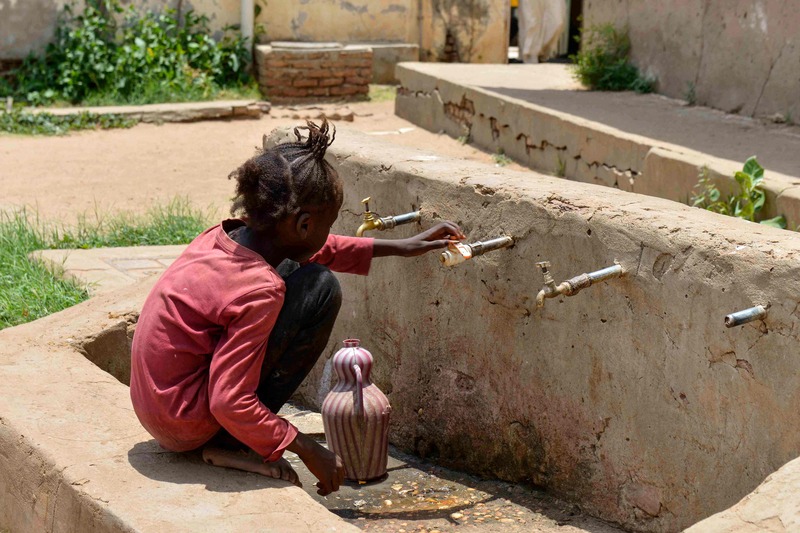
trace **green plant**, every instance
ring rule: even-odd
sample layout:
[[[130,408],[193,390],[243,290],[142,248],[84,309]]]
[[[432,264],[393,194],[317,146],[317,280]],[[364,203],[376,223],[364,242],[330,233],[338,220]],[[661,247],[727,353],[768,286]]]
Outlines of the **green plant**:
[[[574,64],[574,75],[581,83],[594,90],[617,91],[632,90],[642,93],[653,92],[654,80],[641,75],[636,67],[629,62],[630,42],[627,30],[618,30],[611,23],[582,29],[576,40],[581,43],[581,50],[571,58]]]
[[[86,289],[73,281],[64,280],[41,264],[28,258],[29,252],[46,247],[44,234],[35,222],[31,222],[27,212],[23,210],[12,213],[0,212],[0,255],[4,258],[0,263],[0,329],[31,321],[79,303],[89,297]]]
[[[458,137],[457,140],[461,145],[465,145],[469,143],[470,138],[469,134],[465,134]]]
[[[368,99],[374,102],[393,101],[396,97],[397,90],[396,86],[388,85],[370,84],[369,87]]]
[[[566,177],[566,161],[561,159],[559,156],[557,163],[557,167],[555,173],[556,176],[562,178]]]
[[[698,192],[690,198],[691,206],[702,208],[720,214],[737,217],[753,222],[757,221],[762,224],[785,229],[787,224],[785,219],[782,215],[764,220],[759,220],[759,215],[765,203],[766,195],[762,187],[764,176],[764,170],[754,155],[745,162],[742,170],[735,173],[734,177],[739,190],[725,198],[711,178],[708,167],[703,167],[700,172],[698,183],[695,188]]]
[[[112,114],[96,114],[88,112],[83,112],[79,114],[61,116],[48,113],[32,113],[24,111],[19,108],[15,108],[10,112],[0,112],[0,132],[15,134],[38,135],[63,135],[70,131],[93,129],[129,128],[139,122],[134,119]]]
[[[95,212],[93,217],[81,216],[76,227],[59,227],[44,223],[25,209],[9,212],[0,212],[0,268],[0,329],[31,321],[79,303],[89,297],[86,288],[73,281],[61,279],[58,272],[53,272],[28,256],[34,250],[50,248],[85,248],[107,246],[186,244],[210,224],[211,212],[192,208],[187,199],[177,198],[167,204],[153,208],[140,217],[124,213],[107,218]]]
[[[696,105],[697,99],[696,90],[696,86],[694,82],[687,82],[687,88],[685,96],[686,103],[690,106]]]
[[[213,98],[220,89],[248,83],[251,79],[247,69],[249,54],[247,43],[234,28],[227,28],[219,43],[211,37],[207,18],[189,11],[180,20],[176,11],[167,9],[161,13],[138,13],[132,6],[124,10],[118,0],[87,0],[85,9],[78,11],[67,5],[57,26],[54,40],[41,56],[30,55],[15,73],[15,81],[0,89],[34,106],[62,99],[72,103],[143,103],[207,99]]]
[[[513,161],[507,156],[502,151],[492,154],[492,158],[496,166],[505,167]]]

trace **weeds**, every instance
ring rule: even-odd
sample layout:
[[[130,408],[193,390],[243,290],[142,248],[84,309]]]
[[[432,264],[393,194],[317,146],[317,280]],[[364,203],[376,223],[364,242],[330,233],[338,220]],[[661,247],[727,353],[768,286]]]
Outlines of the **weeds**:
[[[742,170],[735,173],[734,177],[740,190],[724,199],[721,192],[711,178],[707,166],[701,169],[698,183],[694,189],[699,191],[690,200],[690,205],[724,215],[736,217],[774,227],[785,229],[787,225],[785,217],[781,215],[770,219],[758,220],[766,199],[766,194],[762,187],[764,176],[764,169],[757,161],[756,156],[751,156],[745,163]]]
[[[574,75],[582,83],[593,90],[614,91],[631,90],[642,93],[653,92],[654,80],[641,75],[636,67],[629,62],[630,42],[627,30],[618,30],[611,23],[581,30],[581,35],[575,38],[581,43],[581,49],[579,53],[571,57],[574,63]]]
[[[462,135],[457,138],[457,140],[461,145],[465,145],[469,143],[470,139],[470,135],[466,134],[468,135]]]
[[[15,72],[15,81],[0,86],[0,94],[11,95],[32,105],[38,105],[60,100],[88,104],[107,103],[124,104],[213,99],[221,89],[247,85],[251,78],[247,71],[249,52],[242,35],[229,27],[219,43],[211,37],[207,18],[189,11],[180,19],[174,10],[167,9],[161,13],[138,13],[132,5],[124,9],[119,0],[87,0],[85,10],[76,10],[70,3],[66,6],[57,27],[54,40],[41,56],[30,55]],[[117,18],[125,21],[118,25]]]
[[[512,163],[512,160],[501,151],[492,155],[492,158],[496,166],[503,167],[508,165]]]
[[[695,106],[697,102],[696,87],[694,82],[687,82],[687,89],[685,95],[685,100],[689,106]]]
[[[33,250],[44,249],[86,248],[106,246],[162,245],[188,243],[209,225],[211,213],[191,208],[188,200],[178,198],[166,205],[152,208],[146,215],[138,216],[123,214],[107,218],[95,213],[92,218],[83,215],[75,228],[57,227],[45,224],[24,209],[13,212],[0,212],[0,256],[4,257],[0,265],[0,329],[31,321],[74,305],[88,298],[87,289],[74,281],[64,280],[41,263],[28,257]]]
[[[131,118],[110,114],[97,114],[85,112],[79,114],[62,116],[49,113],[31,113],[15,107],[11,112],[0,112],[0,132],[15,134],[38,135],[63,135],[70,131],[94,129],[128,128],[134,126],[138,121]]]
[[[561,178],[565,178],[566,176],[566,160],[562,160],[559,156],[557,163],[557,167],[555,173],[556,176]]]
[[[395,100],[397,92],[397,87],[392,85],[388,85],[370,84],[369,87],[368,99],[373,102],[382,102]]]

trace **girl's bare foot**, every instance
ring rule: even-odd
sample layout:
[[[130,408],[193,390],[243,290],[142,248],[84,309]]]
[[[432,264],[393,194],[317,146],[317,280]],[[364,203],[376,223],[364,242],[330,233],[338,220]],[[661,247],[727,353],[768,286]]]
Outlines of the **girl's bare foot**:
[[[277,479],[281,479],[302,487],[297,474],[286,459],[282,458],[274,462],[264,462],[262,458],[254,454],[241,451],[235,451],[212,447],[205,447],[202,453],[203,460],[210,465],[231,468],[254,473]]]

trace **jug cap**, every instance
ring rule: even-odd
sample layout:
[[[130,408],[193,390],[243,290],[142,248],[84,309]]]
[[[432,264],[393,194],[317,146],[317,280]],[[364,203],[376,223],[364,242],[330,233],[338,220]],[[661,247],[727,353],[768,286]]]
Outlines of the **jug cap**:
[[[352,339],[347,339],[343,341],[345,347],[348,348],[355,348],[360,346],[360,340],[351,338]]]

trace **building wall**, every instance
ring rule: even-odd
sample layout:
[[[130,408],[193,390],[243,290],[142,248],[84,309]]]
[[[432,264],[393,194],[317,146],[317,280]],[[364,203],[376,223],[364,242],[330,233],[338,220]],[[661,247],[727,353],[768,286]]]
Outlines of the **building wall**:
[[[508,9],[507,0],[318,0],[271,0],[261,3],[261,11],[255,22],[265,31],[260,38],[262,42],[279,40],[360,42],[371,41],[421,44],[421,58],[428,61],[447,60],[470,62],[505,62],[507,53]],[[66,0],[0,0],[0,59],[24,58],[30,51],[41,51],[52,37],[58,15]],[[208,16],[212,30],[219,31],[227,25],[238,24],[240,19],[240,0],[127,0],[123,3],[152,7],[164,6],[185,11],[191,9]]]
[[[693,99],[699,104],[750,116],[777,116],[797,122],[800,111],[800,41],[796,30],[800,22],[800,3],[795,0],[674,0],[667,2],[659,0],[586,0],[584,6],[585,24],[590,25],[609,22],[629,28],[632,45],[632,60],[646,73],[654,75],[658,80],[658,91],[671,97]]]

